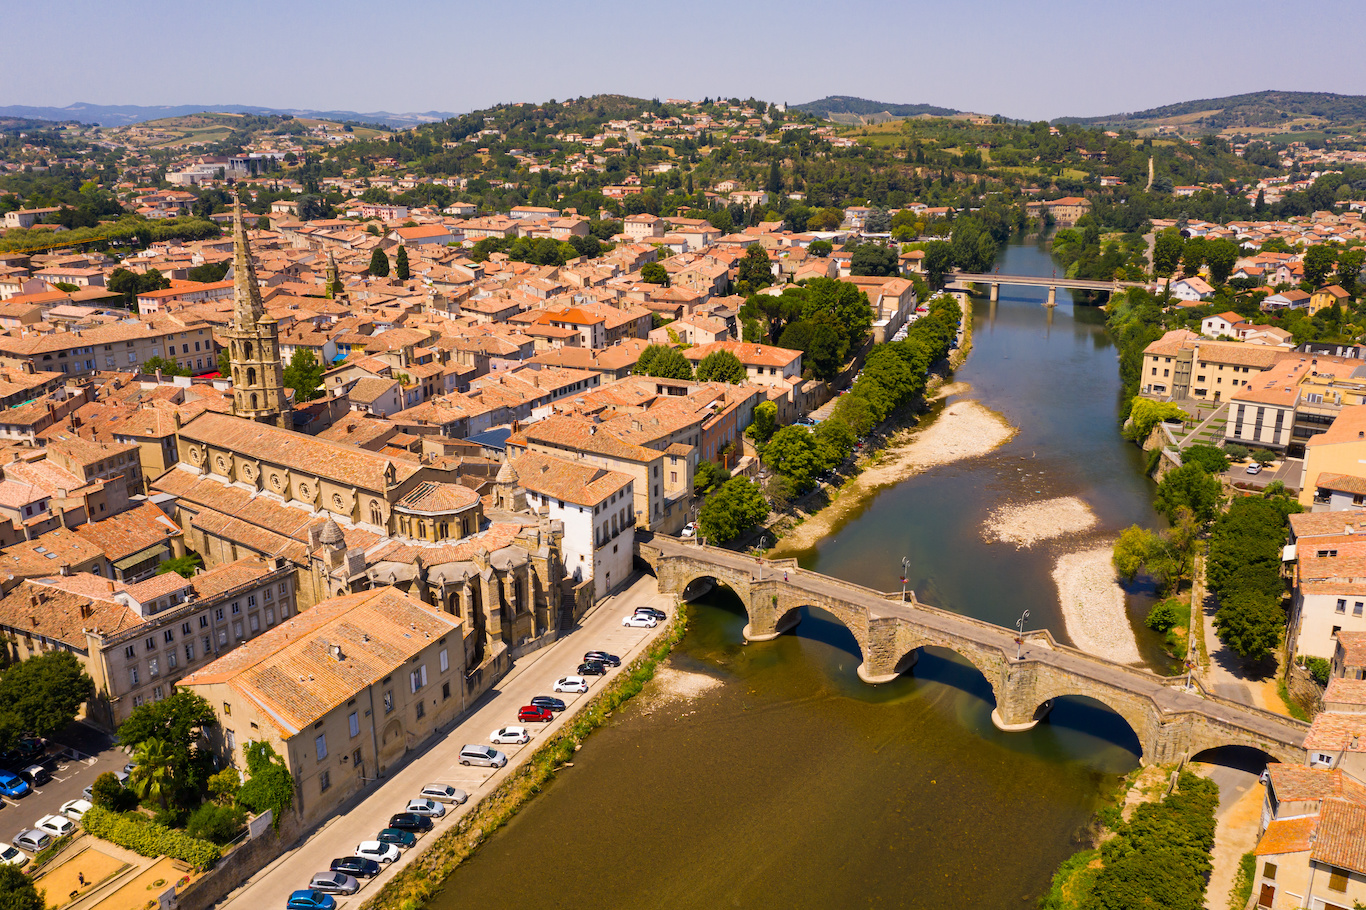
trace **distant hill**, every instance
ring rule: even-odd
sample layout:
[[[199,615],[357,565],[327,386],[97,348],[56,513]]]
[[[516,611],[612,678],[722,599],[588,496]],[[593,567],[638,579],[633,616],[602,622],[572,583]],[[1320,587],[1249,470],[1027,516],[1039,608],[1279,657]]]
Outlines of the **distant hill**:
[[[789,110],[795,110],[844,123],[875,123],[893,119],[920,116],[951,116],[961,112],[957,110],[925,104],[891,104],[848,96],[829,96],[816,101],[790,106]]]
[[[1366,96],[1343,95],[1311,92],[1290,92],[1270,90],[1218,98],[1189,101],[1141,111],[1087,118],[1060,118],[1054,123],[1072,123],[1089,126],[1108,126],[1126,128],[1165,126],[1179,127],[1187,131],[1212,131],[1271,128],[1297,123],[1328,127],[1344,127],[1351,124],[1366,122]]]
[[[64,107],[50,107],[15,105],[0,106],[0,117],[14,117],[63,122],[75,121],[105,127],[124,126],[148,121],[208,112],[244,113],[261,115],[282,114],[327,120],[383,124],[393,128],[404,128],[447,119],[458,115],[450,112],[432,111],[407,113],[336,111],[323,111],[303,109],[279,109],[247,105],[174,105],[166,106],[102,105],[77,103]]]

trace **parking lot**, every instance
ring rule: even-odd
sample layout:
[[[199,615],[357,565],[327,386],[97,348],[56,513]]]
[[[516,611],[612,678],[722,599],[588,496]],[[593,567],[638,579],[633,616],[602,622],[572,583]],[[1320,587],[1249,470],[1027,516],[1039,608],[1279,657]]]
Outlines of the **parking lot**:
[[[114,748],[110,737],[82,723],[74,723],[50,740],[45,759],[41,762],[53,776],[51,780],[18,799],[4,797],[0,815],[0,841],[9,845],[18,833],[33,826],[38,819],[50,814],[57,814],[62,804],[71,800],[83,798],[81,790],[91,785],[100,773],[120,771],[130,759],[122,749]]]
[[[358,894],[336,897],[341,910],[360,907],[377,889],[492,790],[622,669],[616,668],[603,677],[589,677],[589,690],[586,694],[552,693],[553,682],[561,676],[574,675],[585,651],[599,648],[621,657],[623,667],[666,627],[662,622],[656,629],[622,627],[622,619],[639,606],[654,606],[673,614],[673,599],[659,595],[653,577],[643,577],[598,606],[585,617],[581,626],[549,647],[519,659],[512,673],[500,683],[450,732],[424,750],[416,751],[404,766],[389,771],[386,780],[328,820],[298,847],[282,856],[231,894],[222,904],[248,908],[283,908],[291,892],[306,887],[314,873],[327,871],[333,859],[352,855],[359,843],[370,840],[428,784],[445,784],[467,791],[470,800],[462,806],[448,806],[446,814],[394,863],[385,865],[375,879],[361,879]],[[462,766],[457,757],[462,744],[488,744],[490,732],[513,724],[526,727],[532,735],[529,743],[494,746],[509,756],[508,765],[502,769]],[[517,711],[534,696],[555,694],[567,704],[550,724],[517,723]]]

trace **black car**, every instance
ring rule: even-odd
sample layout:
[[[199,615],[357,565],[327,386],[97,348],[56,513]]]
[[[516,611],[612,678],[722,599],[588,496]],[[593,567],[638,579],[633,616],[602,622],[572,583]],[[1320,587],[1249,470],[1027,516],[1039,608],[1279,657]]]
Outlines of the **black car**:
[[[19,771],[19,776],[28,781],[31,785],[35,787],[44,785],[52,780],[52,774],[47,768],[40,764],[34,764],[26,767]]]
[[[586,676],[590,675],[597,676],[605,675],[607,671],[607,666],[603,662],[596,660],[588,660],[581,664],[577,669],[577,674],[581,676]]]
[[[620,657],[601,650],[590,650],[584,656],[584,661],[599,661],[613,667],[618,667],[621,663]]]
[[[351,856],[334,859],[330,865],[330,870],[360,878],[372,878],[380,872],[380,865],[374,860],[357,856]]]
[[[649,616],[658,621],[664,621],[667,617],[663,611],[649,607],[639,607],[634,610],[635,615],[644,615]]]
[[[412,813],[405,812],[393,815],[389,822],[388,827],[403,831],[424,832],[431,830],[433,823],[429,817]]]
[[[566,706],[565,702],[557,697],[540,695],[534,697],[530,700],[529,704],[536,707],[548,708],[553,711],[557,712],[565,710]]]

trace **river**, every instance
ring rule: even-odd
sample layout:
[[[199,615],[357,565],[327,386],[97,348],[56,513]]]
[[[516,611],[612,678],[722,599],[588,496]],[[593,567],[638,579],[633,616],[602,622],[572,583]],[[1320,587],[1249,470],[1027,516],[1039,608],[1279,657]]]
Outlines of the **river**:
[[[973,668],[947,652],[928,651],[910,675],[876,688],[860,683],[855,672],[860,660],[852,635],[819,611],[805,617],[795,632],[768,643],[743,645],[741,607],[722,589],[695,603],[688,633],[668,663],[671,668],[710,675],[724,684],[688,703],[661,703],[646,692],[597,733],[552,784],[452,876],[433,905],[440,910],[466,906],[695,908],[700,907],[1033,907],[1058,863],[1075,850],[1102,793],[1137,763],[1137,740],[1118,716],[1088,703],[1064,700],[1030,733],[1001,734],[990,724],[991,690]],[[889,591],[899,584],[902,557],[911,558],[911,581],[921,600],[1008,625],[1028,608],[1031,628],[1046,626],[1066,640],[1050,571],[1059,550],[1093,543],[1131,523],[1155,524],[1141,453],[1121,441],[1114,421],[1119,388],[1114,351],[1097,310],[1074,309],[1064,290],[1053,314],[1040,305],[1045,290],[1005,288],[998,304],[974,300],[974,350],[956,378],[972,386],[967,394],[1001,413],[1021,431],[1006,447],[986,457],[929,471],[886,490],[801,560],[804,565]],[[983,542],[979,526],[996,504],[1063,495],[1079,495],[1096,511],[1100,525],[1090,537],[1022,550]],[[1049,275],[1053,267],[1045,249],[1015,242],[1001,254],[1000,272]],[[1158,658],[1156,636],[1138,629],[1145,655]],[[1137,591],[1129,608],[1140,617],[1149,598]]]

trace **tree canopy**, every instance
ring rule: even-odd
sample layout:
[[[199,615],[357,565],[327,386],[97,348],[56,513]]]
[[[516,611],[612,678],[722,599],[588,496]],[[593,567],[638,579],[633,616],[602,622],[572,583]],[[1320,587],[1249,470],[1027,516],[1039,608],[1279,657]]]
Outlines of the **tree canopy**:
[[[722,349],[714,351],[703,358],[697,365],[696,378],[698,382],[722,382],[732,384],[745,382],[746,370],[738,358],[730,351]]]
[[[302,403],[321,397],[323,393],[321,389],[323,373],[323,367],[318,362],[311,350],[301,347],[297,347],[283,371],[283,380],[285,387],[295,390],[295,402]]]
[[[689,360],[676,348],[663,344],[651,344],[644,349],[633,369],[633,374],[680,380],[693,380],[693,369]]]
[[[387,277],[390,273],[390,263],[386,253],[382,248],[376,247],[372,253],[371,260],[368,269],[369,275],[380,278]]]
[[[758,486],[745,477],[735,477],[725,482],[705,500],[699,513],[699,523],[702,534],[711,544],[723,544],[737,537],[765,519],[769,512],[769,506]]]
[[[65,650],[52,650],[19,662],[6,669],[0,677],[0,749],[10,749],[26,732],[46,737],[60,731],[74,720],[80,708],[94,693],[94,684],[73,653]]]

